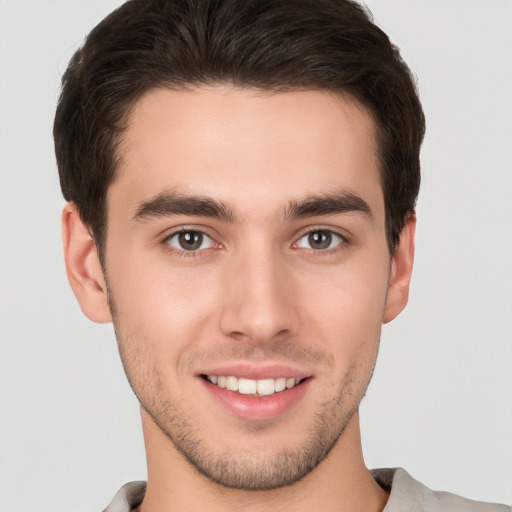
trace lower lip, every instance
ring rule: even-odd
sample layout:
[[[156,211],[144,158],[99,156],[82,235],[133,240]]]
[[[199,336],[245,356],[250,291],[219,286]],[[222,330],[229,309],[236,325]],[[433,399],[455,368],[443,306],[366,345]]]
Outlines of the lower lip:
[[[266,421],[274,419],[285,413],[297,403],[299,402],[306,392],[312,379],[308,378],[292,388],[287,389],[269,396],[261,396],[245,395],[225,389],[211,383],[205,379],[201,378],[203,384],[209,393],[226,409],[232,414],[242,419],[254,421]]]

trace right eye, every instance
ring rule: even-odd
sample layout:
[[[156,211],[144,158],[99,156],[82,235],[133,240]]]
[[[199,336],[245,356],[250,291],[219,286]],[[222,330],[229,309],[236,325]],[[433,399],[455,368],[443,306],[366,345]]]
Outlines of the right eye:
[[[183,230],[173,234],[166,238],[165,242],[175,249],[182,251],[193,252],[208,249],[214,246],[214,242],[211,237],[200,231],[188,230]]]

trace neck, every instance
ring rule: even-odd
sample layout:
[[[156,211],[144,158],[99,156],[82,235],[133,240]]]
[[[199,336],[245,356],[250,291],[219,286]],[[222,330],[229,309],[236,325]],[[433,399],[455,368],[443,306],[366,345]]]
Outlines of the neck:
[[[146,495],[139,512],[152,512],[160,510],[185,510],[192,512],[208,510],[212,512],[229,512],[233,511],[254,512],[265,511],[270,509],[277,512],[321,510],[325,512],[363,511],[368,512],[382,512],[389,495],[375,483],[364,463],[362,455],[358,413],[354,414],[344,432],[331,452],[314,470],[294,484],[269,491],[248,491],[226,488],[215,483],[200,473],[177,451],[172,443],[161,431],[143,410],[142,415],[148,467],[148,482]]]

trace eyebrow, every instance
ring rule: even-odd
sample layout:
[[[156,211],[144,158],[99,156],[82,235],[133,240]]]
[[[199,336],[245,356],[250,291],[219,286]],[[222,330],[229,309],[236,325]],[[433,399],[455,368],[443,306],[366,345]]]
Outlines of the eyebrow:
[[[292,201],[285,210],[284,215],[284,219],[294,219],[314,216],[344,214],[345,213],[361,213],[369,217],[373,217],[373,213],[368,203],[359,196],[351,192],[344,191],[340,193],[331,193],[308,196],[301,200]]]
[[[149,218],[154,218],[170,216],[183,215],[199,216],[217,219],[229,222],[233,222],[235,219],[234,210],[223,203],[204,196],[193,196],[167,192],[160,194],[149,200],[143,203],[138,207],[134,216],[134,220],[138,221],[142,221]]]
[[[238,218],[233,208],[220,201],[204,196],[188,195],[170,192],[164,192],[144,202],[138,207],[133,219],[140,222],[150,218],[155,218],[182,215],[186,215],[211,218],[234,223]],[[342,214],[347,213],[361,213],[372,218],[373,214],[367,202],[353,193],[344,191],[339,193],[311,195],[299,200],[292,200],[283,210],[282,217],[285,221],[307,217]]]

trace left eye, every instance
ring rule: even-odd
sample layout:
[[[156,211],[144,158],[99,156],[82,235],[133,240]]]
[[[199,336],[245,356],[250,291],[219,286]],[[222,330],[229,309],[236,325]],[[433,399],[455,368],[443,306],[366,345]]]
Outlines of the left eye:
[[[210,248],[213,246],[214,242],[209,236],[199,231],[189,230],[191,231],[181,231],[170,236],[166,241],[168,244],[177,249],[187,251],[197,251]]]
[[[302,236],[298,241],[296,247],[318,250],[327,250],[336,247],[344,241],[342,237],[338,234],[328,230],[319,230],[315,231],[312,231]]]

